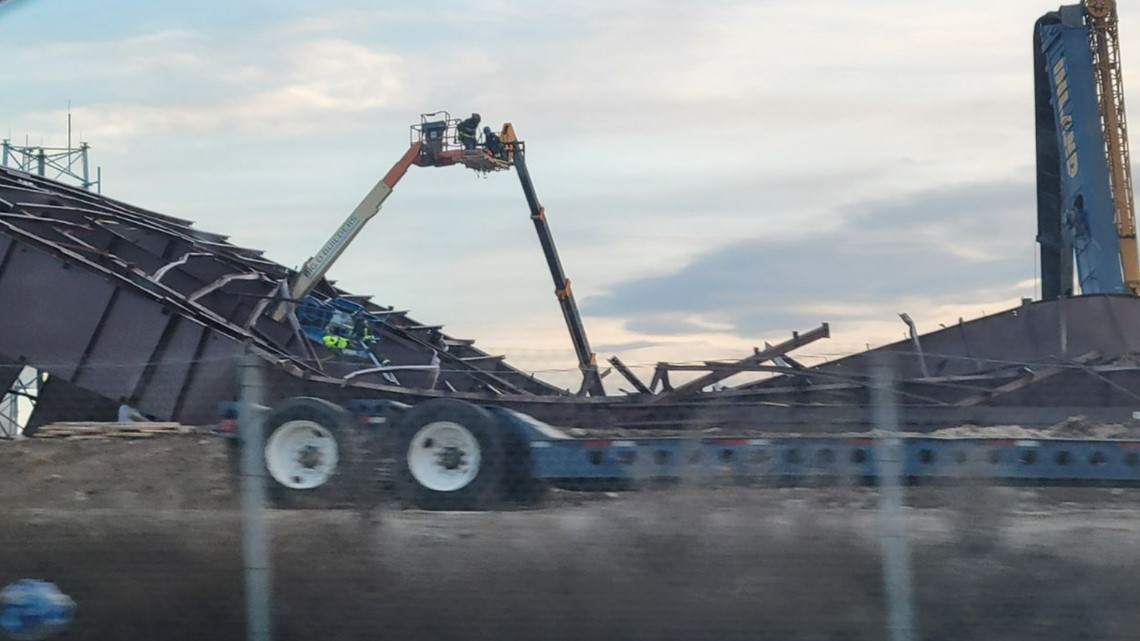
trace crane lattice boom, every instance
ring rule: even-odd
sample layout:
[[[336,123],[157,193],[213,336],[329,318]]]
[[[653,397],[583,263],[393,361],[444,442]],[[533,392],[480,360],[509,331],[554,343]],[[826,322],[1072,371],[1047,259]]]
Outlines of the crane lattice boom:
[[[1086,4],[1101,120],[1108,165],[1114,217],[1120,248],[1122,270],[1126,287],[1132,294],[1140,294],[1140,255],[1137,245],[1131,169],[1119,44],[1116,4],[1114,0],[1087,0]]]

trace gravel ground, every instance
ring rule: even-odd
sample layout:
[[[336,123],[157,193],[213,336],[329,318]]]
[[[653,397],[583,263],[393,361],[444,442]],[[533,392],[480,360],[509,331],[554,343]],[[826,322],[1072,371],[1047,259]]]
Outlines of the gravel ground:
[[[877,640],[885,638],[877,492],[868,488],[702,489],[684,487],[615,495],[557,492],[539,507],[506,512],[441,514],[389,509],[270,511],[278,639],[561,639]],[[55,580],[81,608],[67,639],[241,639],[242,635],[242,561],[234,485],[226,446],[210,437],[175,437],[149,440],[0,443],[6,487],[0,494],[0,584],[23,576]],[[966,487],[909,488],[906,513],[921,638],[931,641],[1133,639],[1140,622],[1134,596],[1140,584],[1140,490]]]

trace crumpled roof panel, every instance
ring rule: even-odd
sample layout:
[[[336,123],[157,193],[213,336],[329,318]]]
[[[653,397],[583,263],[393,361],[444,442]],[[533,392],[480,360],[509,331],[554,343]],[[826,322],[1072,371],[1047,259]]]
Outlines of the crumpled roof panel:
[[[294,376],[344,380],[384,387],[493,397],[507,395],[565,395],[566,391],[542,381],[475,347],[472,340],[456,338],[415,320],[405,311],[372,302],[367,295],[353,295],[324,280],[305,305],[319,309],[339,300],[362,306],[372,317],[382,319],[379,350],[395,369],[371,373],[376,364],[331,350],[306,335],[294,317],[278,323],[268,313],[286,291],[293,270],[267,259],[262,251],[230,244],[226,236],[195,228],[191,221],[160,214],[59,182],[0,167],[0,297],[9,302],[0,316],[0,360],[12,368],[24,363],[51,374],[56,386],[71,385],[104,399],[135,398],[146,412],[167,419],[209,420],[217,402],[231,394],[232,376],[208,376],[223,361],[231,365],[242,352],[253,351]]]

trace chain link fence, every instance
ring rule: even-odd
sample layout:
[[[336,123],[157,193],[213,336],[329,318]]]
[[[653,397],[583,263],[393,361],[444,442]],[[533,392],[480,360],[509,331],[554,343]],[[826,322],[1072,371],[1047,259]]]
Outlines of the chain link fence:
[[[0,585],[31,578],[54,582],[77,606],[60,638],[75,639],[595,639],[1013,640],[1132,639],[1140,617],[1132,604],[1140,565],[1139,506],[1134,488],[995,484],[969,473],[928,484],[909,477],[905,451],[890,433],[897,428],[890,362],[879,363],[874,384],[877,433],[849,452],[804,446],[794,454],[805,463],[847,461],[834,473],[793,478],[775,473],[793,454],[752,433],[743,438],[699,421],[646,448],[632,431],[608,437],[600,430],[535,440],[527,418],[456,402],[359,406],[315,400],[269,402],[283,395],[253,360],[229,364],[237,375],[233,399],[212,425],[187,425],[158,421],[126,402],[75,403],[76,421],[62,420],[57,407],[50,424],[33,424],[39,374],[29,370],[3,399],[7,429],[0,440],[3,518],[0,523]],[[868,480],[860,455],[878,460],[878,482]],[[633,471],[625,476],[583,473],[611,465]],[[581,458],[556,454],[563,447],[580,447]]]

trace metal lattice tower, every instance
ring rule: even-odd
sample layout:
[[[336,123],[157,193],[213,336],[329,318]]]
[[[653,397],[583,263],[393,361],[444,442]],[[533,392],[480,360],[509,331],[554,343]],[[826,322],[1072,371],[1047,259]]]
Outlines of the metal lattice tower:
[[[101,193],[101,167],[96,167],[94,181],[90,177],[89,146],[87,142],[81,141],[77,147],[72,146],[71,117],[69,112],[68,117],[68,139],[66,147],[32,146],[26,142],[22,145],[15,145],[8,139],[4,139],[0,145],[0,165],[55,180],[66,182],[74,182],[84,189]]]

